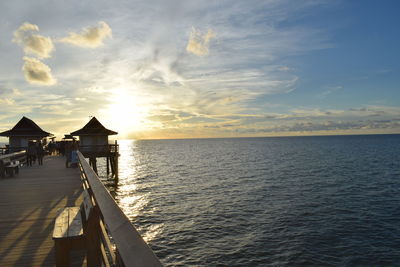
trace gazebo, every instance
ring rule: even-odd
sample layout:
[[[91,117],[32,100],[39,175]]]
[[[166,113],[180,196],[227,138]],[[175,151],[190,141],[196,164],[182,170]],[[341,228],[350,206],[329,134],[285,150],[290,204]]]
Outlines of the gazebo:
[[[71,133],[71,136],[79,136],[79,149],[85,157],[89,158],[89,162],[97,173],[96,158],[99,157],[107,157],[107,174],[109,171],[109,163],[110,161],[112,173],[117,177],[118,161],[117,159],[118,155],[118,145],[115,141],[115,144],[109,144],[108,136],[119,134],[116,132],[105,128],[94,116],[84,127]]]
[[[9,137],[9,144],[10,152],[20,151],[18,150],[26,149],[29,141],[33,140],[40,141],[49,136],[52,136],[52,134],[41,129],[35,122],[25,116],[11,129],[0,133],[0,136]]]

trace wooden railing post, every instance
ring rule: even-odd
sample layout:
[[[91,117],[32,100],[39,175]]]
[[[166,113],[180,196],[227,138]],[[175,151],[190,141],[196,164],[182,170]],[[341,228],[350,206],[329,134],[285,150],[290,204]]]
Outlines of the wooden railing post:
[[[70,265],[70,257],[69,252],[70,250],[68,242],[57,242],[56,240],[55,245],[55,250],[56,266],[59,267],[69,267]]]
[[[98,206],[94,206],[91,212],[87,223],[85,236],[86,235],[87,260],[87,266],[94,267],[101,266],[101,258],[102,260],[101,252],[100,225],[100,212]]]

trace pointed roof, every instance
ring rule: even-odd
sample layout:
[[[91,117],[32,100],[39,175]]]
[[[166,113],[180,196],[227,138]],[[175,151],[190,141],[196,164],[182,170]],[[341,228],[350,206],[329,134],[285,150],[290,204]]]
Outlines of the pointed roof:
[[[118,134],[117,132],[107,129],[94,117],[84,126],[84,127],[79,130],[72,132],[71,133],[72,136],[76,136],[95,135],[114,135]]]
[[[0,133],[0,136],[4,136],[8,137],[13,136],[42,137],[46,137],[51,135],[53,135],[41,129],[35,122],[28,118],[24,116],[12,129]]]

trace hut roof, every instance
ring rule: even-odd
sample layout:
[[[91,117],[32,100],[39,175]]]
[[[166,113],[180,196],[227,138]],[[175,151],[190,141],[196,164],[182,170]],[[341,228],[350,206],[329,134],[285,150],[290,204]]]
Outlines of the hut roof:
[[[71,133],[72,136],[76,136],[95,135],[114,135],[118,134],[117,132],[107,129],[94,117],[84,126],[84,127],[79,130],[72,132]]]
[[[52,135],[52,134],[41,129],[35,122],[28,118],[24,116],[12,129],[0,133],[0,136],[4,136],[9,137],[13,136],[30,137],[46,137]]]

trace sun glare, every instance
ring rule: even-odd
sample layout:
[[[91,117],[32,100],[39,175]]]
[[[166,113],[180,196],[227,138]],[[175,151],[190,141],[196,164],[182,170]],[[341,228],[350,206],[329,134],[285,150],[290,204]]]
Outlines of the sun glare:
[[[127,137],[128,134],[142,130],[144,126],[143,121],[146,116],[146,107],[138,102],[138,99],[130,92],[126,89],[118,88],[113,91],[108,107],[102,111],[104,117],[108,120],[110,128],[118,132],[120,137]]]

